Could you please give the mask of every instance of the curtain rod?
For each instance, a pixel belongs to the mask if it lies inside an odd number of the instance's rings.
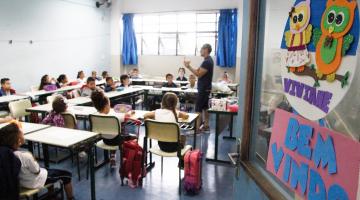
[[[222,9],[239,9],[237,8],[221,8],[217,9],[211,9],[195,10],[178,10],[164,11],[160,11],[156,12],[158,11],[146,12],[122,12],[122,14],[128,13],[137,14],[156,14],[167,13],[184,12],[199,12],[216,11],[220,11]]]

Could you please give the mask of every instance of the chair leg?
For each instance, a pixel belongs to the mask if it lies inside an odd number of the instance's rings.
[[[80,167],[79,155],[77,152],[76,158],[77,166],[78,180],[80,181],[81,180]]]
[[[87,164],[86,178],[88,180],[89,179],[89,175],[90,163],[90,155],[88,155]]]
[[[163,176],[163,157],[161,155],[161,176]]]
[[[38,149],[38,153],[39,161],[41,159],[41,155],[40,148],[41,147],[40,143],[37,143]]]
[[[182,188],[181,181],[181,168],[179,167],[178,166],[179,170],[179,195],[181,195],[181,186]],[[180,164],[180,160],[179,158],[179,162]]]
[[[94,151],[95,161],[96,165],[98,163],[97,154],[97,148],[98,147],[94,146]]]

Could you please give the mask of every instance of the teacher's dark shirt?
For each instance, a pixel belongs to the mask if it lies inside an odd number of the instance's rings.
[[[213,60],[210,55],[209,57],[205,58],[203,62],[200,67],[206,69],[207,71],[207,73],[198,79],[197,85],[199,92],[210,91],[212,88],[212,83],[214,64]]]

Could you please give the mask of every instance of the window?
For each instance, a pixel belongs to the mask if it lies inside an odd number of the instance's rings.
[[[290,112],[297,113],[289,103],[283,91],[281,72],[281,63],[284,62],[283,57],[286,50],[280,48],[283,38],[284,26],[286,25],[288,17],[288,11],[293,5],[294,1],[272,0],[266,2],[266,9],[264,31],[264,38],[260,37],[262,41],[258,42],[264,44],[258,48],[263,55],[259,55],[255,81],[256,85],[254,91],[259,91],[255,96],[253,114],[254,118],[252,126],[252,143],[254,151],[250,151],[251,161],[265,171],[270,139],[272,133],[272,129],[274,121],[274,113],[275,109],[281,109]],[[325,117],[318,121],[319,123],[330,129],[337,131],[358,142],[360,137],[359,128],[360,130],[359,118],[360,98],[358,85],[360,84],[360,72],[358,71],[353,75],[354,79],[350,86],[349,90],[344,99]],[[292,196],[294,193],[286,189],[284,185],[280,184],[286,194]],[[267,176],[271,179],[274,176]]]
[[[149,14],[139,14],[134,17],[134,26],[136,34],[139,55],[199,55],[199,50],[203,44],[208,43],[212,45],[213,49],[212,55],[215,55],[215,51],[217,43],[217,28],[219,13],[215,11],[208,12],[188,13],[189,12]]]

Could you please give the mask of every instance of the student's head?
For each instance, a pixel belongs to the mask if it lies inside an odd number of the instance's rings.
[[[58,114],[61,113],[65,112],[67,108],[67,104],[66,104],[64,99],[63,97],[59,95],[60,96],[56,96],[53,101],[52,104],[53,111]]]
[[[131,75],[136,76],[140,73],[139,72],[138,68],[134,68],[133,70],[132,68]]]
[[[79,79],[83,79],[85,77],[84,70],[83,72],[82,70],[77,73],[77,78]]]
[[[39,88],[39,90],[41,90],[45,87],[44,86],[51,83],[50,78],[47,74],[43,76],[42,75],[41,82]]]
[[[45,74],[47,75],[42,76],[41,81],[41,83],[46,83],[44,84],[49,83],[51,82],[50,79],[49,75]]]
[[[97,72],[96,71],[92,71],[92,77],[95,78],[97,77]]]
[[[1,81],[1,87],[5,90],[10,90],[11,89],[11,85],[10,80],[9,78],[2,78]]]
[[[99,113],[108,114],[110,111],[110,102],[108,98],[109,97],[106,97],[102,91],[94,91],[93,93],[92,91],[91,99],[93,103],[95,108],[96,108]]]
[[[166,74],[166,81],[171,84],[172,82],[173,84],[173,75],[169,73],[170,74]]]
[[[171,92],[167,92],[167,94],[166,92],[162,99],[162,104],[161,102],[162,109],[167,109],[173,111],[174,114],[177,121],[177,118],[176,109],[178,102],[178,98],[176,94]]]
[[[109,76],[107,71],[103,71],[102,74],[103,79],[107,78]]]
[[[88,77],[86,84],[88,88],[89,88],[93,90],[97,89],[96,88],[96,83],[94,78],[92,77]]]
[[[114,83],[113,78],[111,77],[106,77],[106,84],[109,85],[113,85]]]
[[[178,71],[179,76],[183,77],[185,74],[185,68],[181,67],[180,67]]]
[[[20,128],[19,122],[15,121],[12,122],[0,129],[0,146],[7,146],[15,150],[16,150],[25,142],[23,133],[21,129]]]
[[[68,82],[67,76],[65,74],[61,74],[61,76],[60,74],[57,80],[58,83],[63,83],[64,84]]]
[[[210,44],[204,44],[201,49],[200,52],[201,56],[204,57],[208,57],[212,51],[212,48]]]
[[[192,85],[195,84],[196,80],[196,79],[195,75],[191,74],[189,77],[189,81]]]
[[[128,75],[125,74],[120,76],[120,80],[122,85],[127,86],[130,84],[130,80]]]

